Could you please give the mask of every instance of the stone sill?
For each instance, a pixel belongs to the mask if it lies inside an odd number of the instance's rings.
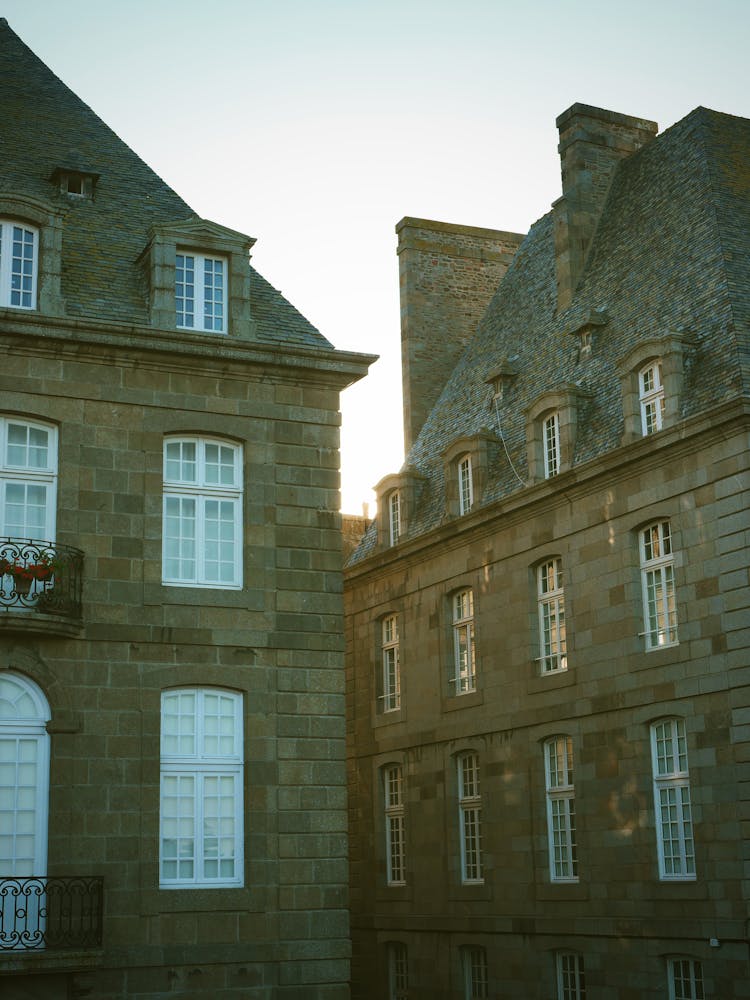
[[[0,632],[7,632],[27,634],[54,635],[68,637],[77,637],[81,632],[84,624],[80,619],[71,617],[47,614],[31,609],[22,611],[7,611],[0,613]]]
[[[83,971],[101,966],[104,954],[102,949],[60,950],[32,949],[27,951],[11,950],[0,953],[0,975],[11,973],[49,973],[61,971]]]

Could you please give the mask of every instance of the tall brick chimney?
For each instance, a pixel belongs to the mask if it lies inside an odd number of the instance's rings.
[[[560,115],[556,121],[560,138],[558,149],[561,159],[563,195],[553,205],[558,297],[558,309],[562,310],[570,304],[583,271],[587,254],[594,236],[616,167],[620,160],[637,151],[658,133],[657,123],[582,104],[576,103]]]
[[[405,217],[397,224],[400,286],[404,425],[405,450],[407,454],[475,329],[524,237],[520,234]]]

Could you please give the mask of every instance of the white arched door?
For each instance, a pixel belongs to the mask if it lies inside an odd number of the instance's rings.
[[[0,878],[42,876],[46,875],[49,778],[49,736],[45,727],[50,718],[49,706],[41,690],[29,679],[11,672],[0,672]]]

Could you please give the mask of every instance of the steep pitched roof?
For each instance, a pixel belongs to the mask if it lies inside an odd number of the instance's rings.
[[[196,213],[123,142],[102,120],[51,72],[0,17],[0,193],[33,195],[64,213],[62,268],[62,291],[68,315],[147,325],[147,302],[137,261],[148,241],[151,227],[197,219]],[[271,344],[330,349],[331,345],[284,297],[250,266],[252,310],[258,340]],[[59,167],[81,170],[99,175],[93,201],[68,199],[50,179]]]
[[[699,108],[618,166],[580,284],[569,309],[558,315],[552,212],[536,222],[524,240],[477,330],[404,462],[428,480],[409,528],[410,537],[436,527],[445,515],[443,453],[453,440],[485,430],[496,437],[481,507],[523,488],[527,478],[526,411],[543,392],[570,385],[583,391],[586,401],[579,415],[574,463],[586,462],[620,445],[623,426],[621,379],[617,364],[639,343],[677,332],[693,339],[682,399],[682,417],[690,416],[750,389],[748,354],[750,316],[750,121]],[[607,315],[607,325],[599,328],[597,346],[591,357],[582,361],[570,332],[594,313]],[[518,371],[511,388],[496,406],[486,380],[506,360]],[[376,539],[372,528],[354,559],[371,552]]]

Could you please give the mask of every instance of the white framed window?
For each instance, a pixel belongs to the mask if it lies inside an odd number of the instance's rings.
[[[409,1000],[408,953],[407,946],[402,942],[388,942],[387,948],[389,1000]]]
[[[164,446],[163,577],[163,584],[213,587],[227,589],[241,589],[242,582],[242,447],[229,442],[201,437],[166,438]]]
[[[54,542],[55,536],[57,470],[57,429],[50,425],[8,416],[0,418],[0,534],[16,539],[29,539]]]
[[[585,1000],[586,996],[584,960],[581,954],[570,952],[559,952],[556,956],[557,1000]]]
[[[562,735],[547,740],[544,745],[547,810],[548,844],[551,881],[578,881],[578,876],[572,739]]]
[[[474,627],[473,593],[471,589],[465,589],[452,596],[452,620],[454,667],[454,675],[451,680],[454,687],[455,694],[460,695],[474,691],[476,687],[476,657]]]
[[[32,310],[36,308],[38,259],[38,230],[23,223],[0,218],[0,305]]]
[[[543,422],[543,444],[544,474],[545,478],[550,478],[558,474],[560,469],[560,421],[558,411],[548,415]]]
[[[643,436],[647,436],[662,429],[665,409],[665,394],[662,376],[662,366],[660,360],[655,360],[650,362],[638,372],[639,401],[641,417],[641,427]]]
[[[400,491],[395,490],[388,496],[388,512],[389,534],[390,542],[391,546],[395,545],[399,540],[401,536],[401,498]]]
[[[696,876],[695,853],[691,807],[685,723],[683,719],[673,718],[660,721],[651,725],[651,740],[658,861],[660,880],[693,880]]]
[[[538,608],[540,647],[540,661],[542,674],[567,670],[566,633],[562,562],[560,558],[554,558],[543,563],[537,571]]]
[[[382,621],[381,629],[382,669],[382,691],[381,700],[383,712],[390,712],[398,710],[401,705],[399,644],[398,622],[396,615],[387,615]]]
[[[463,946],[461,950],[461,955],[464,984],[464,1000],[487,1000],[489,992],[488,966],[486,948],[479,946]]]
[[[668,959],[668,990],[669,1000],[705,1000],[702,965],[700,961],[688,958],[677,957]]]
[[[160,888],[235,887],[243,886],[243,702],[241,694],[213,688],[187,688],[162,691],[161,709],[160,880]]]
[[[471,509],[473,505],[473,490],[472,467],[472,460],[470,455],[466,455],[458,461],[457,466],[459,507],[459,513],[462,515],[468,513]]]
[[[483,883],[482,840],[481,822],[482,806],[480,788],[478,755],[474,753],[466,753],[457,757],[460,849],[461,855],[461,878],[463,883]]]
[[[676,602],[674,575],[674,558],[670,522],[665,520],[650,525],[639,532],[642,587],[644,611],[644,631],[647,650],[678,644]]]
[[[386,843],[387,885],[402,885],[406,882],[405,859],[405,815],[403,785],[403,770],[401,765],[393,764],[385,767],[383,772]]]
[[[227,332],[227,279],[228,267],[226,259],[201,254],[178,251],[176,255],[175,278],[176,324],[178,328],[223,333]]]

